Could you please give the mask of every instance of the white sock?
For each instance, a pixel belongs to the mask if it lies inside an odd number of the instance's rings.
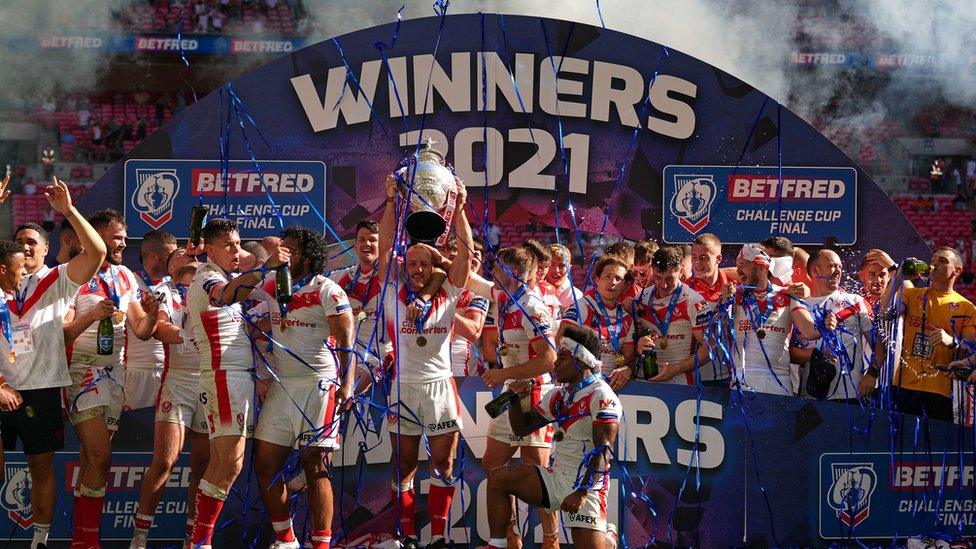
[[[37,549],[38,545],[47,543],[49,532],[51,525],[49,524],[44,524],[34,523],[33,528],[34,528],[32,541],[31,544],[31,549]]]
[[[491,538],[489,541],[489,545],[494,548],[505,549],[507,548],[507,538]]]

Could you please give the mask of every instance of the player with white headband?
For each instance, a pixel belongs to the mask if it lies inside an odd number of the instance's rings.
[[[790,359],[788,348],[791,331],[795,326],[806,340],[818,340],[821,335],[809,311],[802,303],[793,301],[793,296],[784,288],[771,283],[769,270],[771,258],[759,245],[747,244],[742,247],[736,262],[737,274],[743,286],[737,287],[731,283],[726,286],[721,302],[733,297],[733,325],[736,341],[730,348],[733,357],[734,383],[744,390],[793,396],[796,392],[790,373]],[[836,317],[832,314],[825,317],[825,327],[829,330],[836,329]]]

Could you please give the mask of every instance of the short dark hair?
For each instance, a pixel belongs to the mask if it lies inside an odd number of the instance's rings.
[[[9,265],[9,262],[13,255],[24,253],[24,246],[10,240],[0,240],[0,264]]]
[[[525,278],[531,267],[533,261],[533,257],[529,251],[522,247],[511,246],[500,249],[495,255],[496,261],[500,261],[508,267],[519,271],[518,275]]]
[[[27,222],[20,225],[15,229],[14,234],[15,240],[17,236],[22,230],[33,230],[37,232],[46,245],[49,243],[49,239],[47,231],[39,225],[31,222]]]
[[[102,209],[91,214],[88,218],[89,224],[97,231],[117,223],[123,227],[127,227],[124,217],[120,213],[113,209]]]
[[[764,248],[771,257],[779,257],[792,256],[794,252],[794,246],[790,240],[781,236],[777,236],[773,237],[769,237],[759,242],[760,246]]]
[[[634,263],[635,253],[635,248],[625,241],[621,241],[608,245],[605,250],[605,255],[615,255],[623,259],[626,268],[629,270]]]
[[[933,250],[933,254],[942,251],[948,252],[954,262],[955,262],[956,266],[964,266],[961,253],[956,249],[952,247],[948,246],[939,246]]]
[[[643,240],[636,243],[634,247],[634,265],[644,265],[650,263],[655,252],[659,249],[659,245],[655,242],[647,240]]]
[[[534,257],[537,263],[547,262],[551,261],[552,256],[547,247],[537,240],[533,239],[530,239],[525,241],[522,247]]]
[[[654,254],[652,258],[651,263],[655,271],[665,271],[679,268],[685,256],[679,247],[670,245],[659,248]]]
[[[599,277],[601,276],[604,269],[609,265],[616,265],[624,267],[625,270],[629,272],[630,268],[625,258],[618,254],[612,254],[606,253],[596,261],[593,271],[594,276]]]
[[[298,243],[302,253],[302,257],[310,262],[310,272],[315,273],[320,273],[324,271],[328,258],[328,250],[326,241],[323,235],[318,232],[312,230],[301,226],[294,225],[284,229],[283,238],[294,238]]]
[[[485,249],[485,245],[484,240],[476,235],[472,237],[472,251],[477,251],[483,254]]]
[[[259,241],[254,241],[253,240],[242,243],[241,248],[255,256],[261,261],[265,261],[269,256],[269,254]]]
[[[574,342],[582,346],[599,359],[601,355],[599,337],[595,331],[586,326],[572,325],[566,325],[563,331],[563,337],[568,338]]]
[[[166,245],[176,245],[177,243],[175,236],[168,232],[160,230],[151,230],[143,235],[140,251],[141,256],[148,252],[162,252]]]
[[[226,218],[218,218],[208,221],[202,231],[202,236],[205,244],[212,244],[218,239],[234,232],[239,232],[237,222]]]
[[[373,220],[365,219],[358,222],[356,226],[356,233],[358,233],[360,229],[364,228],[368,230],[372,233],[379,233],[379,223]]]

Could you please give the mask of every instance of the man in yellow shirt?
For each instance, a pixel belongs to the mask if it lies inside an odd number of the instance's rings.
[[[976,337],[976,306],[952,289],[963,268],[962,258],[958,251],[949,247],[938,247],[933,254],[930,265],[930,287],[916,288],[906,280],[901,291],[901,304],[895,304],[904,322],[901,335],[900,354],[896,362],[891,387],[892,400],[897,411],[947,421],[953,421],[951,392],[953,379],[935,367],[949,364],[956,356],[961,340],[973,341]],[[887,350],[880,343],[875,356],[880,358],[867,371],[860,385],[861,394],[867,394],[875,385],[879,372],[877,365],[882,364]],[[902,271],[883,253],[889,270],[897,270],[891,280],[903,280]],[[890,285],[880,300],[882,311],[889,302],[890,292],[894,291]]]

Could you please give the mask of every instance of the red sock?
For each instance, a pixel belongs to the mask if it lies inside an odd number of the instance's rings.
[[[314,530],[313,528],[311,537],[312,549],[330,549],[331,535],[331,530]]]
[[[414,489],[412,487],[410,490],[402,492],[396,490],[392,490],[393,501],[397,501],[397,497],[399,494],[399,502],[398,502],[400,517],[400,525],[403,536],[416,537],[415,522],[415,510],[416,506]]]
[[[198,490],[196,498],[195,511],[195,522],[191,537],[191,543],[195,546],[200,544],[211,545],[211,540],[217,519],[224,504],[224,501],[205,495],[202,491]]]
[[[436,480],[432,480],[429,487],[428,502],[428,510],[431,522],[431,533],[432,537],[443,537],[445,531],[447,518],[451,505],[456,486],[442,486],[443,483]]]
[[[72,549],[83,549],[98,548],[100,543],[99,527],[101,521],[104,496],[92,497],[93,496],[76,495],[75,500],[74,520],[71,545]]]
[[[275,534],[276,541],[285,542],[292,542],[296,540],[293,530],[291,517],[287,515],[283,517],[271,517],[271,521]]]

